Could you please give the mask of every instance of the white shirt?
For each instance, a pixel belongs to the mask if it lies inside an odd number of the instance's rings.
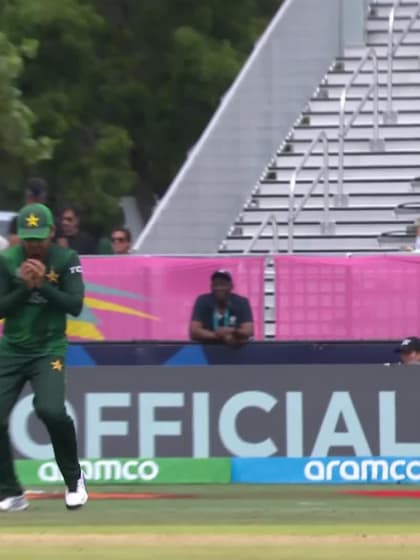
[[[0,251],[1,251],[7,248],[9,245],[8,241],[2,236],[0,236]]]

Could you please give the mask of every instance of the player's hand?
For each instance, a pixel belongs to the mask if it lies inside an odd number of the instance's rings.
[[[44,280],[46,269],[45,264],[40,261],[36,259],[28,259],[26,262],[28,266],[32,272],[34,279],[35,287],[40,288]]]
[[[25,262],[23,262],[20,268],[20,276],[23,281],[30,290],[34,289],[36,287],[35,284],[36,279],[32,268],[28,263],[26,260]]]

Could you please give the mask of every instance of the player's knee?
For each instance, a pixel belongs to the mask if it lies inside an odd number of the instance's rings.
[[[38,417],[39,418],[46,423],[55,422],[62,422],[67,420],[67,415],[66,411],[64,407],[56,407],[49,405],[45,405],[43,406],[39,406],[35,407],[35,412]]]

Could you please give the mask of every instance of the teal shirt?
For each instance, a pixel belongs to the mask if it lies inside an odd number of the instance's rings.
[[[76,252],[52,244],[45,260],[46,274],[41,288],[30,290],[20,278],[20,266],[26,258],[22,245],[12,247],[0,253],[0,318],[5,318],[4,333],[0,343],[0,351],[9,353],[30,354],[35,356],[50,355],[64,355],[67,347],[66,328],[67,313],[75,316],[79,315],[83,307],[84,289],[80,261]]]

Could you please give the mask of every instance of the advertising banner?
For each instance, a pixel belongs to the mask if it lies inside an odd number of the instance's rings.
[[[81,259],[86,289],[83,311],[78,318],[68,317],[67,333],[71,341],[189,340],[189,325],[194,302],[197,296],[210,290],[210,275],[217,269],[227,269],[231,274],[234,282],[235,292],[248,298],[253,312],[255,333],[255,339],[263,339],[264,259],[259,257],[202,258],[152,257],[135,255],[128,257],[85,257]],[[2,321],[0,321],[0,336],[2,331]]]
[[[133,256],[125,258],[109,257],[83,258],[82,262],[87,291],[82,315],[76,320],[70,318],[68,325],[68,332],[72,340],[117,340],[121,341],[144,340],[189,340],[188,332],[193,304],[198,295],[209,291],[211,274],[217,269],[227,269],[231,273],[237,293],[249,298],[254,315],[256,340],[263,337],[263,293],[264,259],[259,257],[199,258]]]
[[[232,459],[232,482],[238,483],[267,484],[280,484],[284,483],[295,484],[389,484],[420,484],[420,458],[394,457],[352,457],[330,457],[328,458],[287,458],[241,459],[236,458]]]
[[[358,456],[413,457],[420,456],[420,371],[419,367],[344,365],[285,366],[239,366],[207,366],[86,367],[70,368],[68,375],[68,409],[76,423],[81,456],[98,458],[179,457],[333,457]],[[54,456],[45,429],[32,412],[32,397],[28,387],[17,403],[10,418],[10,433],[16,457],[48,461]]]
[[[81,459],[81,465],[87,481],[92,484],[148,484],[184,484],[229,483],[231,479],[230,460],[221,458],[209,459],[167,459],[111,458],[109,459]],[[19,478],[24,485],[56,485],[63,482],[59,469],[54,461],[17,460],[16,465]]]
[[[283,340],[371,340],[401,339],[418,333],[420,322],[420,255],[376,255],[374,256],[324,257],[283,256],[275,258],[276,284],[276,338]]]

